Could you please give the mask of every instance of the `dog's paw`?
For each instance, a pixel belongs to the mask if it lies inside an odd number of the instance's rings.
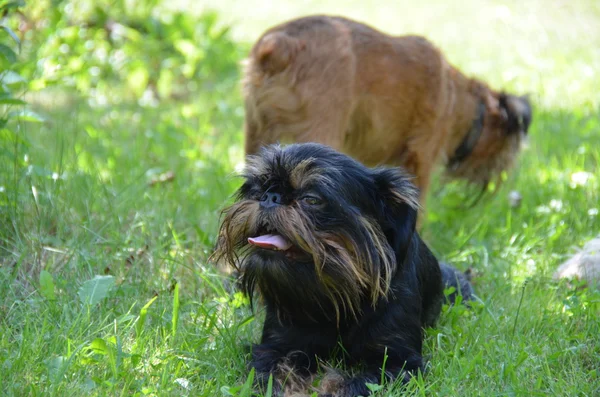
[[[318,392],[319,392],[319,397],[333,397],[342,387],[345,381],[344,377],[338,372],[331,369],[329,369],[323,378],[320,384]]]

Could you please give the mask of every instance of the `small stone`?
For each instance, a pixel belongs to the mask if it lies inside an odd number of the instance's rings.
[[[568,260],[559,266],[554,275],[555,279],[565,278],[566,279],[578,279],[582,281],[589,287],[600,287],[600,235],[598,237],[587,242],[582,249],[577,252]]]

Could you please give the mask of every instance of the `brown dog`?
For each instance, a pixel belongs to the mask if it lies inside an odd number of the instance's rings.
[[[415,183],[421,191],[421,202],[426,195],[432,172],[437,164],[445,163],[447,176],[485,185],[511,166],[531,121],[531,108],[527,99],[492,90],[484,82],[467,77],[447,62],[439,50],[424,38],[416,36],[392,37],[363,24],[340,17],[310,16],[279,25],[267,31],[254,46],[247,62],[244,78],[246,154],[256,154],[261,146],[272,143],[319,142],[345,153],[370,166],[382,164],[402,166],[416,176]]]

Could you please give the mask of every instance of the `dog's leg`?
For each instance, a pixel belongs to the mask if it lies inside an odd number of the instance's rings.
[[[372,384],[376,385],[381,383],[382,375],[383,370],[377,366],[372,366],[370,369],[357,376],[344,380],[337,375],[326,376],[321,384],[328,384],[325,388],[322,387],[319,397],[347,397],[368,396],[372,394],[367,384]],[[391,382],[401,379],[402,384],[408,383],[413,375],[419,370],[423,370],[421,356],[417,354],[413,354],[412,358],[408,360],[402,365],[394,365],[386,363],[386,367],[383,375],[384,381]]]
[[[255,382],[259,389],[262,393],[266,392],[270,376],[273,378],[272,383],[273,396],[282,396],[297,392],[301,392],[305,390],[313,372],[311,369],[311,363],[307,354],[303,352],[291,352],[286,355],[284,355],[273,346],[263,344],[257,345],[253,348],[253,358],[250,365],[255,368],[256,374],[256,378]]]
[[[426,209],[427,197],[432,175],[436,166],[435,159],[439,158],[441,150],[445,144],[441,139],[449,134],[444,129],[444,123],[440,121],[433,121],[424,123],[415,129],[414,134],[415,138],[409,147],[409,152],[406,161],[403,165],[415,178],[413,182],[419,190],[420,209],[417,224],[417,229],[421,230],[426,214]],[[439,136],[439,139],[432,141],[431,136]],[[432,131],[438,131],[433,135]]]
[[[284,355],[277,349],[273,346],[269,346],[268,344],[261,344],[252,346],[252,360],[250,363],[250,367],[254,368],[256,372],[256,383],[261,389],[266,390],[269,378],[272,375],[275,379],[277,366],[283,361]],[[279,389],[280,385],[277,385]]]
[[[254,104],[248,99],[246,99],[244,104],[245,110],[244,128],[245,148],[245,155],[256,155],[259,151],[260,147],[265,143],[269,144],[275,142],[263,142],[263,140],[268,139],[268,134],[260,134],[259,124],[257,118],[256,110]]]
[[[259,136],[257,135],[258,129],[256,123],[252,120],[246,118],[245,123],[245,155],[256,155],[261,147],[261,142]]]
[[[417,219],[417,229],[421,230],[423,223],[423,217],[425,216],[427,195],[430,181],[430,176],[434,166],[430,160],[428,161],[422,159],[419,153],[412,153],[408,158],[405,164],[403,165],[409,173],[413,175],[415,178],[413,182],[419,190],[419,203],[420,207]]]
[[[419,321],[413,321],[415,316],[403,317],[404,322],[394,322],[403,325],[402,329],[389,330],[393,335],[387,334],[385,338],[370,342],[368,346],[362,346],[362,352],[372,346],[378,347],[361,360],[365,365],[366,370],[355,377],[345,379],[335,374],[327,374],[321,383],[320,397],[346,397],[369,396],[371,392],[367,384],[380,384],[382,379],[386,382],[393,382],[398,380],[405,384],[420,371],[425,372],[421,353],[422,345],[422,331]]]
[[[337,388],[334,382],[322,382],[322,396],[343,397],[370,396],[371,392],[366,383],[380,384],[382,379],[386,382],[400,381],[404,384],[420,371],[424,372],[422,349],[423,332],[419,306],[416,302],[415,296],[410,292],[415,290],[411,288],[403,292],[397,291],[396,300],[388,306],[379,321],[372,321],[357,335],[361,335],[358,339],[349,341],[348,353],[363,362],[366,370],[357,376],[337,382]],[[327,388],[328,383],[334,385]],[[403,277],[404,281],[409,277]]]
[[[256,383],[262,391],[266,391],[269,377],[273,376],[273,384],[274,396],[282,395],[283,391],[295,391],[303,389],[307,381],[316,370],[315,354],[310,347],[303,343],[297,344],[305,336],[309,341],[311,337],[307,334],[290,328],[284,329],[268,329],[263,334],[262,344],[254,345],[252,351],[252,360],[250,364],[256,370]]]

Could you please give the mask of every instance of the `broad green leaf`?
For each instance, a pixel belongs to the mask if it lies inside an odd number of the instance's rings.
[[[97,338],[93,340],[89,346],[89,350],[90,349],[95,353],[104,355],[109,354],[109,348],[105,341],[101,338]]]
[[[17,105],[21,105],[26,104],[26,102],[22,100],[13,97],[12,94],[8,93],[0,93],[0,104]]]
[[[232,387],[225,385],[220,388],[221,393],[226,396],[236,396],[238,391],[241,388],[239,387]]]
[[[36,79],[32,80],[29,82],[29,86],[30,90],[35,91],[41,90],[47,86],[47,81],[43,78],[39,78],[41,79]]]
[[[0,28],[7,32],[19,47],[19,51],[21,47],[21,42],[17,35],[15,34],[13,30],[8,27],[4,25],[0,25]]]
[[[42,270],[40,274],[40,278],[39,282],[40,284],[40,292],[42,296],[48,300],[53,300],[56,298],[55,291],[55,287],[52,276],[47,270]]]
[[[116,349],[114,344],[110,342],[106,342],[105,340],[100,338],[96,338],[88,347],[93,353],[105,355],[107,359],[113,373],[113,375],[117,375],[117,367],[118,353]]]
[[[5,45],[0,43],[0,55],[4,57],[8,62],[10,64],[14,64],[17,60],[17,56],[13,50],[9,47]]]
[[[384,386],[379,384],[369,383],[365,383],[365,385],[370,391],[375,392],[379,391],[384,388]]]
[[[25,84],[27,82],[26,81],[22,76],[15,72],[10,70],[6,70],[0,73],[0,82],[5,85],[9,86],[21,84]]]
[[[26,103],[25,101],[15,98],[3,98],[5,99],[0,99],[0,104],[5,105],[25,105]]]
[[[10,1],[5,4],[0,5],[0,14],[5,14],[9,9],[14,8],[24,7],[25,5],[25,1],[23,0],[17,0],[13,1]]]
[[[110,290],[114,287],[115,283],[114,277],[109,275],[105,276],[96,275],[93,279],[86,281],[80,288],[78,292],[79,297],[82,303],[89,305],[95,305],[107,297]]]
[[[40,115],[33,111],[29,109],[22,109],[15,111],[9,112],[9,118],[13,118],[21,120],[21,121],[38,122],[40,123],[45,121],[45,119]]]
[[[51,378],[55,382],[60,381],[59,377],[63,372],[63,368],[69,363],[67,357],[61,356],[54,356],[44,361],[46,365]]]

